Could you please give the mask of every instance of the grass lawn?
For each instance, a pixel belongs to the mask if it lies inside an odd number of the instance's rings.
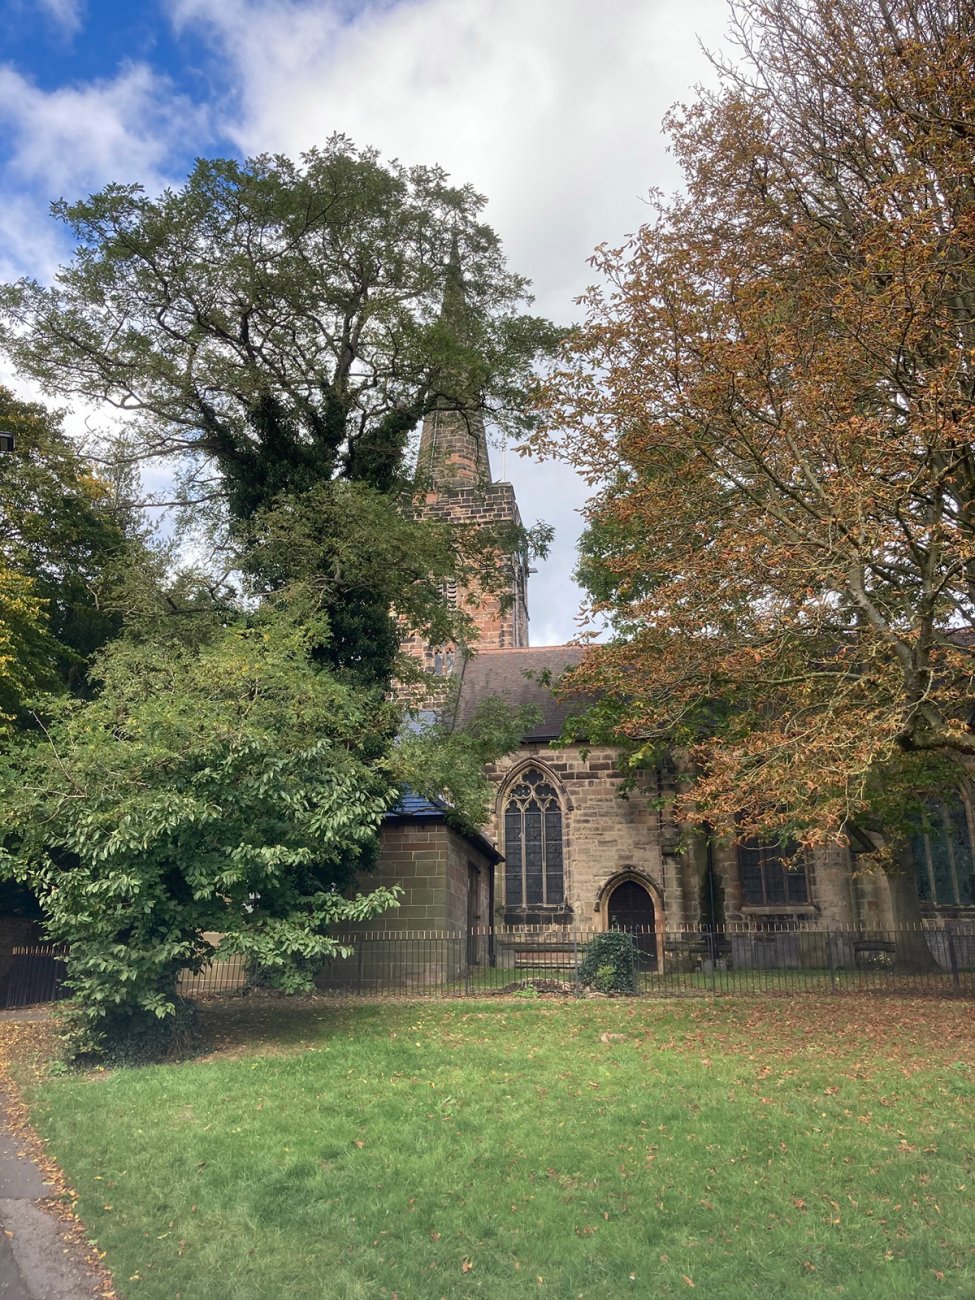
[[[217,1051],[193,1063],[25,1081],[34,1121],[77,1192],[77,1210],[104,1251],[124,1300],[432,1300],[462,1297],[699,1297],[703,1300],[842,1296],[855,1300],[975,1297],[975,1043],[972,1002],[793,997],[786,999],[563,1001],[509,997],[473,1002],[292,1006],[238,1001],[210,1011]]]

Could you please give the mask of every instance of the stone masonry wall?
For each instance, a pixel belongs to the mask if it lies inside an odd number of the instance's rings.
[[[419,818],[399,823],[385,823],[382,829],[379,860],[374,871],[359,881],[363,890],[373,887],[399,885],[402,891],[400,905],[357,927],[363,931],[430,930],[445,928],[447,912],[447,829],[441,820]]]
[[[474,964],[486,962],[488,954],[488,938],[486,932],[491,923],[491,889],[494,866],[488,857],[462,836],[451,831],[448,847],[447,873],[448,883],[448,913],[451,918],[451,925],[466,930],[470,921],[473,925],[475,933],[468,946],[467,955]]]
[[[732,845],[718,845],[714,852],[715,868],[723,886],[725,920],[729,923],[759,923],[765,918],[788,916],[800,920],[805,919],[822,926],[847,927],[860,922],[865,901],[855,887],[848,851],[840,845],[808,854],[806,869],[810,902],[806,905],[782,904],[763,908],[743,904],[736,850]]]
[[[687,896],[683,859],[663,854],[661,817],[649,801],[657,791],[635,790],[621,798],[623,779],[614,762],[614,751],[609,747],[595,746],[584,752],[579,744],[555,750],[543,742],[524,746],[489,770],[500,791],[486,834],[503,849],[503,799],[512,773],[532,759],[555,778],[565,798],[563,814],[564,867],[566,897],[573,911],[572,924],[580,927],[601,926],[599,899],[604,886],[613,878],[629,871],[649,881],[663,900],[664,920],[669,929],[697,919],[687,915]],[[496,902],[503,905],[503,868],[499,869]]]
[[[693,842],[679,854],[662,851],[674,841],[674,829],[652,804],[657,789],[634,790],[621,799],[622,776],[615,766],[612,747],[583,748],[577,745],[555,749],[541,742],[522,747],[489,770],[499,792],[486,834],[503,850],[503,803],[510,776],[529,760],[537,762],[557,780],[565,799],[563,818],[565,890],[573,914],[572,924],[582,927],[603,925],[606,918],[599,905],[606,884],[628,870],[656,886],[655,908],[662,896],[665,928],[671,930],[700,924],[706,857],[703,841]],[[808,870],[810,901],[808,906],[785,905],[764,909],[743,907],[736,854],[732,846],[717,846],[714,855],[715,868],[724,890],[724,912],[726,923],[761,922],[764,916],[791,916],[838,928],[859,925],[888,928],[891,923],[887,883],[875,875],[857,875],[845,848],[838,846],[812,854]],[[496,911],[501,912],[504,902],[503,865],[497,872]]]
[[[363,893],[380,886],[398,885],[401,889],[400,906],[347,929],[347,933],[416,931],[467,930],[469,865],[477,871],[477,893],[476,914],[480,925],[489,925],[489,875],[493,865],[479,846],[435,817],[386,822],[382,827],[379,859],[374,871],[361,877],[358,884]]]
[[[423,421],[417,465],[418,474],[440,487],[456,487],[490,482],[492,477],[484,420],[479,413],[435,409]]]
[[[500,593],[483,591],[476,587],[467,592],[458,592],[458,605],[472,618],[475,629],[471,644],[492,649],[528,645],[528,618],[525,597],[526,572],[520,557],[499,555],[498,568],[510,570],[510,581],[505,582],[505,594],[511,599],[503,609]],[[429,492],[419,508],[424,516],[445,521],[455,521],[472,527],[521,522],[513,488],[509,483],[492,483],[476,486]],[[435,651],[416,636],[405,638],[402,647],[407,653],[423,659],[432,671]]]
[[[479,959],[487,941],[479,941],[477,953],[467,939],[469,886],[474,868],[475,912],[487,924],[491,862],[479,847],[438,819],[416,819],[383,825],[379,863],[374,871],[359,882],[363,891],[382,885],[398,884],[403,891],[400,906],[373,919],[345,928],[354,949],[352,956],[330,961],[317,980],[320,988],[378,988],[396,984],[421,989],[459,979],[471,958]]]

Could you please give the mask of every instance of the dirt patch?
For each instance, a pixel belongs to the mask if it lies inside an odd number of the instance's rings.
[[[577,986],[572,982],[541,978],[513,982],[494,991],[498,995],[516,995],[532,989],[540,995],[576,996],[578,992]]]
[[[199,1061],[238,1059],[258,1052],[263,1055],[284,1056],[314,1046],[323,1027],[338,1027],[345,1023],[349,1007],[357,1004],[350,1000],[258,994],[244,998],[216,1000],[198,1003],[201,1052],[193,1058]]]

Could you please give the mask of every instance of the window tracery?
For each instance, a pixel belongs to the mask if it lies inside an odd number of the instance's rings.
[[[529,767],[522,772],[508,793],[504,813],[505,900],[508,907],[564,904],[563,827],[562,807],[557,791],[538,767]]]

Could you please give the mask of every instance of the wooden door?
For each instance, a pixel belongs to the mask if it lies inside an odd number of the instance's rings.
[[[655,912],[653,900],[648,890],[637,881],[628,880],[620,883],[613,891],[608,903],[607,917],[609,929],[624,931],[633,934],[642,962],[656,966],[657,950],[655,928]]]

